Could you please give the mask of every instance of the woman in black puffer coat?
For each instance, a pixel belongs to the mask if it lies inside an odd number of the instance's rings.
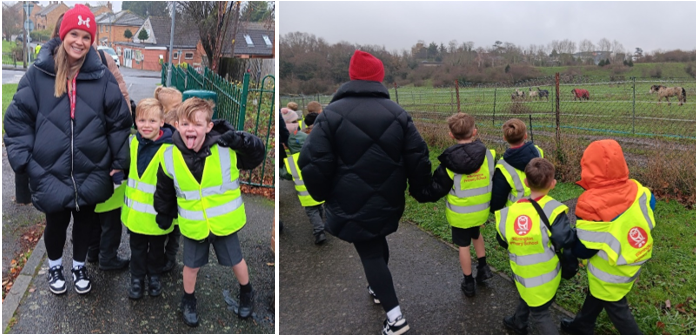
[[[66,230],[73,214],[73,264],[74,286],[79,295],[91,291],[91,283],[84,264],[90,237],[91,225],[98,223],[94,211],[95,205],[108,199],[113,192],[112,176],[123,176],[121,171],[129,167],[129,156],[127,140],[131,123],[128,107],[113,76],[102,63],[101,59],[91,46],[96,34],[96,25],[90,9],[80,4],[64,14],[59,37],[52,39],[43,46],[36,61],[20,81],[17,91],[5,114],[4,126],[6,133],[4,139],[10,164],[15,173],[29,173],[33,205],[46,214],[47,223],[44,235],[49,261],[49,289],[55,294],[65,293],[67,289],[63,275],[62,254],[66,238]]]
[[[415,127],[409,115],[398,105],[390,100],[388,91],[382,83],[384,72],[382,61],[367,53],[357,50],[351,58],[349,72],[351,81],[341,86],[335,94],[332,101],[317,118],[301,152],[298,163],[302,171],[302,176],[308,191],[316,201],[325,201],[327,222],[326,229],[332,234],[345,241],[353,243],[362,261],[369,285],[369,293],[378,298],[388,316],[383,328],[390,328],[392,333],[401,333],[409,329],[401,314],[388,266],[388,246],[385,237],[396,231],[405,206],[405,192],[409,178],[410,190],[421,191],[423,184],[429,181],[431,170],[427,146]]]

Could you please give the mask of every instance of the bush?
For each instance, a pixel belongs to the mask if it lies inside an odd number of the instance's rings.
[[[124,32],[124,37],[129,38],[131,38],[133,35],[133,33],[128,29],[127,28]]]
[[[146,40],[150,37],[145,29],[143,29],[139,32],[138,37],[138,39],[141,40]]]

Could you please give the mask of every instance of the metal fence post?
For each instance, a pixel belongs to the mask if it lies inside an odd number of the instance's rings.
[[[560,143],[560,100],[559,77],[559,72],[555,74],[556,102],[556,107],[555,111],[556,119],[556,150],[559,158],[561,154]]]
[[[633,134],[635,134],[635,77],[633,77]]]
[[[244,130],[245,116],[247,101],[248,90],[249,82],[249,73],[245,73],[242,86],[242,93],[240,99],[240,111],[238,117],[238,125],[237,130]]]
[[[495,125],[495,121],[496,107],[497,89],[495,86],[494,94],[494,98],[493,115],[493,126]]]
[[[456,99],[457,101],[457,112],[459,113],[461,112],[460,101],[459,91],[458,80],[455,80]]]
[[[399,106],[399,100],[398,95],[397,86],[396,82],[394,82],[394,85],[395,95],[396,102]]]

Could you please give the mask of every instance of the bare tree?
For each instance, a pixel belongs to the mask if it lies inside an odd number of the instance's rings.
[[[603,38],[598,42],[598,46],[601,51],[611,52],[612,50],[612,44],[608,39],[604,38]]]
[[[11,35],[18,34],[22,31],[21,22],[21,17],[15,13],[13,11],[11,7],[4,4],[3,2],[2,9],[2,31],[5,36],[7,41],[10,41]]]
[[[450,53],[451,54],[456,52],[457,46],[457,40],[454,39],[454,40],[449,41],[448,48],[448,53]]]
[[[613,54],[612,57],[615,62],[615,60],[617,55],[625,52],[625,49],[623,45],[619,41],[615,40],[612,43],[612,50]]]
[[[583,39],[579,44],[579,48],[580,52],[592,52],[595,50],[596,46],[590,40],[586,39]]]

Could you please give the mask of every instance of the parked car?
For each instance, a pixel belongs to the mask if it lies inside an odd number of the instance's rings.
[[[118,67],[120,67],[120,63],[119,58],[117,54],[114,50],[113,48],[104,46],[98,46],[97,49],[99,50],[103,50],[104,52],[105,53],[110,55],[113,59]]]

